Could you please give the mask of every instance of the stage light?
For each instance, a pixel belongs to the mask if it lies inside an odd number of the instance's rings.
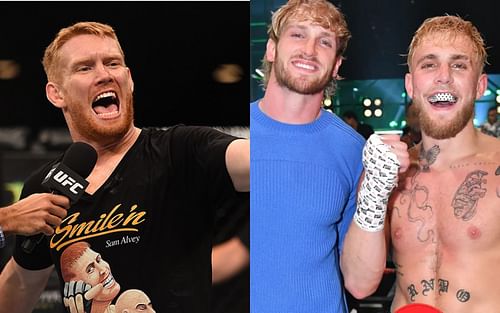
[[[406,120],[402,120],[401,123],[401,127],[404,128],[407,124]]]
[[[367,117],[371,117],[372,115],[372,111],[369,109],[365,109],[364,112],[364,116]]]
[[[325,98],[323,101],[323,105],[326,107],[330,107],[332,104],[332,102],[330,98]]]
[[[397,127],[398,125],[399,124],[395,121],[391,121],[389,124],[390,127],[393,128]]]
[[[362,102],[365,107],[369,107],[372,103],[372,100],[369,98],[364,98]]]
[[[379,98],[375,98],[373,102],[374,105],[377,106],[381,106],[382,104],[382,100]]]
[[[375,109],[374,113],[375,117],[381,117],[383,113],[382,109],[378,108],[376,109]]]
[[[492,94],[492,91],[490,89],[486,89],[484,93],[483,92],[483,96],[488,96]]]
[[[14,60],[8,59],[0,59],[0,80],[9,80],[17,78],[20,74],[21,70],[21,65]]]
[[[496,103],[499,104],[500,104],[500,95],[497,95],[496,98]]]

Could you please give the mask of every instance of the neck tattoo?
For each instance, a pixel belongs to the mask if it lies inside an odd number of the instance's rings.
[[[431,165],[436,161],[437,157],[437,156],[440,152],[440,150],[439,146],[435,145],[428,150],[426,151],[423,146],[423,144],[422,143],[419,155],[419,159],[422,171],[425,172],[429,172],[430,170],[430,165]]]

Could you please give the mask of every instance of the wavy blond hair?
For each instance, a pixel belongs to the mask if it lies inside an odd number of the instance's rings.
[[[337,46],[336,57],[342,57],[347,47],[348,42],[351,37],[351,34],[347,27],[347,24],[344,15],[331,3],[325,0],[290,0],[273,13],[271,23],[268,29],[268,37],[277,44],[283,30],[291,21],[298,22],[309,21],[316,25],[318,25],[335,33],[337,41]],[[263,87],[266,88],[268,83],[273,63],[266,60],[266,56],[263,57],[261,69],[264,75],[263,80]],[[336,85],[336,81],[333,77],[325,89],[325,94],[327,97],[331,96],[335,93]]]
[[[481,73],[484,69],[485,64],[488,64],[487,59],[487,54],[484,40],[477,28],[469,21],[467,21],[458,16],[452,16],[446,15],[426,19],[415,33],[408,49],[407,62],[410,69],[412,60],[416,47],[422,42],[423,38],[429,35],[442,34],[446,36],[450,39],[453,39],[459,36],[464,36],[470,39],[475,53],[474,60],[478,64],[481,71]]]

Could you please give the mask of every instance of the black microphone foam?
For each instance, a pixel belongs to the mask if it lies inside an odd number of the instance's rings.
[[[81,142],[74,142],[66,151],[61,162],[74,171],[80,176],[85,178],[88,177],[95,165],[97,160],[97,152],[93,147],[88,144]]]
[[[88,183],[85,179],[91,172],[95,165],[97,158],[97,153],[93,147],[83,142],[74,142],[65,153],[61,162],[54,165],[42,182],[42,186],[46,187],[54,193],[64,195],[70,198],[72,204],[78,201],[83,194]]]
[[[82,142],[75,142],[67,149],[61,161],[53,166],[42,182],[42,185],[50,189],[52,193],[67,196],[70,200],[72,205],[80,199],[89,183],[84,179],[92,172],[97,160],[97,151],[91,146]],[[22,242],[21,246],[25,253],[32,253],[33,249],[41,242],[45,235],[42,234],[28,237]]]

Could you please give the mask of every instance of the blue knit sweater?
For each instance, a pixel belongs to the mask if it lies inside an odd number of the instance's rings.
[[[339,267],[339,251],[355,210],[357,183],[362,170],[361,156],[364,139],[354,130],[335,115],[323,110],[318,119],[309,124],[293,125],[278,122],[265,115],[258,107],[258,101],[251,105],[250,135],[251,141],[251,241],[251,280],[250,301],[251,313],[342,313],[347,311],[345,301],[342,278]]]

